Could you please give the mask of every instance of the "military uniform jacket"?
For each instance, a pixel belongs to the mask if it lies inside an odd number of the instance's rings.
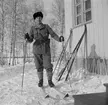
[[[53,39],[54,38],[56,41],[60,42],[59,41],[59,36],[51,29],[49,25],[45,24],[41,24],[41,25],[37,27],[38,26],[32,26],[29,34],[31,41],[33,39],[34,40],[33,47],[33,53],[36,54],[50,54],[50,44],[49,33]]]

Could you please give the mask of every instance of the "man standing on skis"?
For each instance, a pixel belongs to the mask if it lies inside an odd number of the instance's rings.
[[[60,42],[64,41],[64,37],[62,36],[59,37],[50,27],[48,24],[43,24],[42,22],[43,16],[42,12],[37,12],[33,14],[33,17],[35,25],[31,27],[31,29],[28,35],[28,33],[25,34],[25,38],[28,42],[32,43],[34,39],[33,47],[33,51],[35,64],[36,67],[39,80],[38,86],[41,87],[43,87],[43,69],[45,68],[47,73],[48,81],[48,83],[50,87],[54,87],[55,86],[53,82],[52,83],[52,78],[53,72],[52,74],[53,69],[53,65],[51,63],[51,57],[50,48],[50,44],[49,33],[56,41]]]

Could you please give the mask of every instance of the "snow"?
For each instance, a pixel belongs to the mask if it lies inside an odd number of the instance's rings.
[[[87,75],[82,68],[76,71],[74,71],[70,77],[70,79],[68,82],[64,82],[64,80],[60,81],[62,82],[57,82],[56,79],[53,79],[55,84],[58,86],[57,91],[54,89],[47,88],[47,90],[46,90],[53,98],[46,99],[44,98],[44,94],[41,89],[37,86],[38,80],[37,74],[36,71],[34,64],[30,63],[32,64],[27,63],[29,64],[26,64],[24,79],[24,81],[23,92],[22,89],[21,85],[22,83],[22,65],[18,65],[14,67],[0,67],[0,74],[2,70],[2,74],[4,78],[0,80],[0,105],[74,105],[74,100],[72,96],[78,94],[96,93],[99,92],[105,92],[105,88],[103,84],[108,82],[108,76],[98,75]],[[44,74],[44,85],[47,85],[46,71]],[[65,99],[63,99],[63,98],[66,93],[67,93],[71,96]],[[9,74],[10,72],[10,75],[6,75]]]
[[[4,72],[4,68],[0,67],[0,73],[3,73]]]

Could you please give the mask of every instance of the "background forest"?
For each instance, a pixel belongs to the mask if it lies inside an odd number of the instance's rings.
[[[38,0],[34,0],[31,6],[29,6],[28,1],[29,0],[0,0],[0,65],[2,65],[2,66],[6,64],[13,65],[17,64],[21,62],[24,55],[23,51],[24,49],[24,34],[27,32],[29,32],[30,28],[33,24],[33,20],[32,16],[34,12],[38,11],[42,11],[44,15],[43,23],[44,22],[45,22],[51,26],[58,35],[63,35],[65,27],[64,26],[65,23],[64,22],[64,2],[61,0],[53,0],[50,11],[46,11],[44,7],[44,2],[46,1]],[[57,46],[54,40],[52,38],[51,45],[52,60],[54,61],[56,57],[57,53]],[[28,44],[27,47],[27,58],[26,60],[30,62],[31,60],[32,62],[32,44]],[[48,18],[48,14],[52,15],[51,16],[51,18]]]

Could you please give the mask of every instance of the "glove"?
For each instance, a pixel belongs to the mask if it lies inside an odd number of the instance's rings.
[[[60,36],[59,39],[60,42],[63,42],[64,41],[64,37],[62,36]]]
[[[24,36],[25,39],[29,40],[29,34],[27,32]]]

